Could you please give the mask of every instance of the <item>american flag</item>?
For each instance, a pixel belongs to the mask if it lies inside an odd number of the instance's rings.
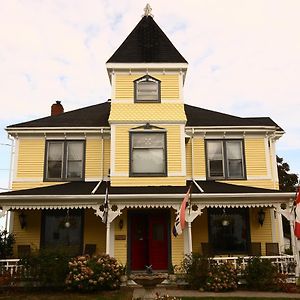
[[[108,195],[109,186],[109,182],[107,181],[106,181],[106,192],[104,202],[104,206],[103,215],[102,222],[106,224],[107,223],[108,215],[109,205],[108,207],[109,202]]]

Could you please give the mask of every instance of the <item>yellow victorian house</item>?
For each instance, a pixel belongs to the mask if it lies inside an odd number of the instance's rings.
[[[279,255],[284,249],[281,212],[281,203],[288,204],[294,194],[278,192],[278,181],[275,146],[276,142],[284,133],[283,129],[268,117],[243,118],[185,104],[183,93],[188,64],[154,20],[147,9],[145,15],[107,62],[106,66],[111,86],[111,99],[102,103],[65,112],[60,102],[53,103],[51,116],[8,126],[6,130],[14,140],[13,191],[0,194],[1,210],[10,212],[10,229],[16,236],[15,257],[45,247],[68,247],[73,254],[106,252],[128,267],[129,271],[142,270],[148,265],[152,265],[154,270],[170,270],[172,266],[180,264],[185,254],[193,252],[217,256]],[[191,202],[185,213],[186,226],[182,234],[175,237],[172,233],[174,222],[189,186],[192,186],[190,197]],[[101,222],[107,216],[107,223]]]

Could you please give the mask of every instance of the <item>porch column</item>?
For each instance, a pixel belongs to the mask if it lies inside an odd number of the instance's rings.
[[[110,255],[110,227],[111,223],[108,221],[107,220],[106,229],[106,254]]]
[[[188,222],[188,249],[190,255],[192,252],[192,231],[191,222]]]
[[[300,273],[299,270],[300,266],[299,253],[297,245],[297,241],[298,242],[295,237],[294,230],[294,222],[293,218],[290,218],[289,222],[290,224],[291,238],[292,244],[292,248],[293,254],[295,258],[296,264],[295,274],[296,278],[298,278]]]

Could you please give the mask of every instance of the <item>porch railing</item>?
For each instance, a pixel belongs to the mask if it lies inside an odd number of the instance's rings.
[[[0,274],[2,275],[6,274],[10,274],[10,276],[12,276],[19,273],[23,268],[24,267],[18,264],[20,260],[21,259],[0,259]]]
[[[278,256],[260,256],[261,259],[271,260],[271,261],[277,268],[279,272],[285,274],[290,278],[295,278],[295,260],[294,256],[290,255],[280,255]],[[0,259],[0,275],[6,274],[10,274],[12,277],[25,271],[23,266],[18,264],[21,259]],[[235,268],[239,267],[244,270],[249,260],[253,259],[253,256],[249,256],[241,257],[235,256],[233,257],[213,257],[212,259],[218,263],[229,262],[233,264]]]
[[[279,272],[284,274],[288,276],[289,277],[295,277],[295,266],[296,264],[294,256],[290,255],[281,255],[277,256],[258,256],[262,259],[267,260],[271,260],[272,264],[276,266]],[[234,257],[213,257],[212,259],[218,263],[218,264],[222,263],[229,262],[233,264],[235,268],[239,267],[243,270],[244,270],[249,260],[253,259],[253,256],[249,256],[241,257],[236,256]]]

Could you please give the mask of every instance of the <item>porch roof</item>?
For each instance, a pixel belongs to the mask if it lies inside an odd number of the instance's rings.
[[[77,208],[92,208],[97,211],[104,202],[106,187],[106,182],[93,182],[73,182],[54,185],[46,187],[19,190],[0,194],[0,203],[3,213],[10,209],[54,209]],[[199,211],[206,207],[275,207],[284,202],[292,202],[294,197],[294,193],[283,193],[276,190],[251,187],[212,181],[196,181],[197,185],[204,191],[202,193],[193,182],[192,195],[192,202],[197,205]],[[117,205],[119,210],[125,208],[171,208],[178,209],[191,181],[188,181],[186,186],[115,187],[109,187],[109,196],[110,206]]]
[[[9,192],[1,193],[0,198],[5,198],[13,196],[34,196],[41,195],[39,196],[56,195],[91,195],[93,191],[99,182],[92,181],[88,182],[71,182],[42,187],[18,190]],[[228,183],[213,181],[196,181],[198,185],[202,188],[203,192],[201,192],[193,182],[192,187],[192,195],[203,194],[201,195],[210,194],[229,194],[244,193],[248,194],[257,193],[280,193],[280,191],[273,189],[269,189],[230,184]],[[109,194],[117,195],[156,194],[185,194],[191,181],[187,181],[187,186],[147,186],[127,187],[123,186],[119,187],[111,186],[109,188]],[[105,195],[106,189],[106,182],[102,181],[98,188],[95,191],[94,195]]]

